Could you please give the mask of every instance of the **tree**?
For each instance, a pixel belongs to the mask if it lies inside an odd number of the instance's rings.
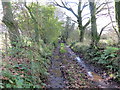
[[[77,4],[78,10],[76,15],[75,11],[67,4],[70,2],[64,2],[61,0],[62,5],[61,5],[55,1],[54,3],[55,5],[60,7],[63,8],[64,8],[72,13],[77,19],[78,26],[80,31],[80,37],[79,41],[82,42],[84,41],[84,35],[86,27],[89,25],[90,21],[89,19],[83,26],[83,24],[82,13],[85,7],[89,5],[86,3],[83,4],[83,6],[81,0],[79,0],[79,3]],[[73,1],[73,3],[74,3],[74,2]]]
[[[69,35],[71,31],[72,26],[71,28],[71,26],[72,22],[71,24],[71,19],[72,18],[68,17],[67,16],[65,26],[63,31],[62,32],[62,38],[61,38],[64,43],[66,43],[68,38],[69,38]]]
[[[39,30],[38,22],[37,21],[31,10],[27,5],[25,1],[24,5],[27,9],[30,15],[32,20],[33,20],[34,25],[35,37],[35,41],[38,43],[40,39]]]
[[[23,5],[23,11],[22,9],[20,13],[19,11],[19,13],[18,17],[15,17],[19,19],[19,26],[22,30],[22,32],[28,32],[32,35],[30,37],[32,40],[33,38],[35,42],[38,42],[42,40],[45,43],[43,44],[48,44],[57,42],[59,35],[60,37],[61,32],[62,26],[61,27],[62,23],[60,21],[59,22],[57,17],[55,17],[55,12],[56,8],[52,5],[48,5],[44,6],[45,5],[41,5],[38,3],[31,3],[26,5],[25,3],[25,8]],[[17,10],[20,11],[19,9]]]
[[[82,15],[84,10],[88,5],[88,3],[86,2],[82,3],[82,0],[79,0],[78,3],[72,2],[64,2],[61,0],[61,4],[60,4],[55,1],[54,2],[55,5],[59,7],[63,8],[69,11],[77,18],[77,22],[79,30],[80,30],[80,34],[79,41],[82,42],[84,41],[84,37],[85,31],[89,24],[90,24],[90,20],[89,17],[85,17],[88,15],[89,15],[89,13],[84,15]],[[107,3],[103,3],[94,8],[97,9],[95,11],[95,15],[99,13],[103,10],[104,10]],[[75,9],[74,11],[71,6],[70,7],[69,3],[73,3],[77,5],[78,8],[77,13],[75,13]],[[83,20],[87,19],[86,18],[88,19],[84,25],[83,24]],[[104,26],[103,28],[105,28]],[[102,30],[103,32],[103,29]]]
[[[118,26],[119,38],[119,44],[120,42],[120,1],[116,2],[118,1],[115,0],[115,11],[116,19]]]
[[[10,2],[4,2],[4,0],[2,0],[3,13],[4,13],[3,19],[2,22],[9,28],[8,33],[9,31],[9,37],[11,42],[11,46],[16,47],[16,44],[19,42],[20,36],[18,28],[18,26],[17,21],[16,23],[13,17],[12,9],[11,4]]]
[[[112,26],[118,37],[118,43],[120,43],[120,30],[119,30],[119,26],[118,26],[118,31],[113,23],[113,18],[110,11],[111,11],[109,6],[108,3],[107,4],[108,15],[109,15],[110,19],[111,20]],[[119,13],[118,8],[119,8],[119,6],[116,6],[116,3],[119,5],[117,2],[115,2],[115,14],[116,14],[115,16],[116,16],[116,21],[117,21],[117,23],[119,23],[117,18],[118,18],[118,14],[116,12],[118,12]],[[107,0],[106,2],[108,2]],[[119,25],[119,24],[118,25]]]
[[[93,2],[90,1],[92,0],[89,0],[89,4],[91,17],[91,36],[92,40],[91,45],[93,47],[97,45],[97,41],[98,37],[97,29],[96,18],[96,10],[95,1],[93,0]]]
[[[89,5],[91,17],[91,38],[92,42],[91,43],[91,47],[97,47],[98,44],[100,40],[102,33],[106,27],[110,25],[110,24],[114,22],[111,20],[111,22],[110,22],[101,28],[100,32],[98,35],[97,29],[96,18],[97,20],[96,15],[99,14],[102,10],[106,10],[106,7],[104,6],[109,5],[107,4],[112,2],[108,2],[100,4],[101,5],[96,8],[96,5],[95,0],[91,0],[93,1],[89,0]],[[103,5],[103,6],[101,9],[100,7]],[[108,10],[108,7],[107,8]]]

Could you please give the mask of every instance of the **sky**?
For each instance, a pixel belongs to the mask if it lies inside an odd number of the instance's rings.
[[[97,24],[98,32],[100,32],[102,28],[110,22],[111,22],[110,17],[107,15],[101,15],[102,13],[106,13],[109,11],[105,10],[106,11],[103,11],[95,17],[99,17],[97,20]],[[112,18],[113,18],[113,22],[115,20],[115,16],[114,13],[111,12],[114,12],[114,3],[113,0],[108,0],[113,2],[110,4],[109,3],[109,7],[113,7],[113,9],[110,10]],[[67,15],[72,17],[73,20],[76,20],[76,18],[71,12],[64,9],[61,9],[66,12]],[[82,16],[84,16],[86,14],[90,13],[89,7],[86,7],[83,12]],[[70,5],[75,12],[76,14],[77,12],[77,5],[75,4],[70,4]],[[105,2],[107,0],[96,0],[98,4]],[[75,1],[71,0],[66,0],[64,1],[74,2],[78,3],[78,0],[73,0]],[[85,22],[89,20],[87,19],[83,21],[83,24],[87,23]],[[60,3],[60,0],[55,0],[59,3]],[[81,0],[84,1],[83,4],[85,1],[88,2],[88,1],[89,0]],[[85,17],[85,18],[88,17],[90,17],[90,14]],[[111,28],[111,25],[107,26],[110,28]],[[106,29],[108,29],[107,27]]]
[[[101,16],[97,19],[98,31],[100,31],[102,27],[103,27],[110,22],[110,17],[106,16],[100,15]],[[77,12],[77,5],[75,3],[79,3],[78,2],[78,0],[73,0],[75,1],[71,0],[64,0],[62,1],[70,2],[70,4],[69,4],[75,12],[76,14]],[[28,2],[34,2],[38,1],[39,3],[44,5],[46,2],[50,2],[53,0],[26,0]],[[70,16],[72,19],[76,21],[76,18],[71,12],[64,9],[61,9],[62,11],[66,13],[66,15]],[[2,20],[2,9],[1,0],[0,1],[0,20]],[[88,7],[86,8],[85,8],[84,12],[83,10],[83,15],[90,13],[89,12],[89,7]],[[106,0],[95,0],[98,2],[96,3],[101,3],[105,1]],[[18,2],[23,2],[24,0],[13,0],[11,1]],[[55,0],[59,3],[61,3],[61,0]],[[88,2],[88,0],[82,0],[82,2]],[[83,24],[85,24],[87,20],[87,19],[83,21]],[[113,4],[112,2],[110,6],[114,6],[114,2]],[[115,20],[114,17],[115,17],[113,13],[113,17],[112,15],[113,19],[114,20]],[[103,11],[103,13],[106,13],[108,11]],[[110,11],[112,12],[115,10],[113,9]],[[8,0],[3,0],[6,1],[10,1]],[[90,17],[90,15],[86,16],[89,17]],[[114,0],[110,0],[108,1],[112,1]],[[72,2],[76,2],[74,3]]]

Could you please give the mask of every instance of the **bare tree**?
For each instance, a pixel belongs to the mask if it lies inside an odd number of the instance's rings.
[[[84,15],[82,15],[84,10],[88,5],[88,3],[86,2],[82,3],[82,0],[78,0],[80,1],[78,3],[74,2],[64,2],[61,0],[61,4],[60,4],[55,1],[54,2],[55,5],[59,7],[63,8],[71,12],[77,19],[78,26],[80,31],[80,37],[79,41],[82,42],[84,41],[84,36],[85,30],[88,26],[90,24],[90,20],[89,17],[85,17],[90,14],[89,13]],[[110,2],[104,2],[102,3],[96,7],[95,8],[95,15],[100,13],[101,11],[106,10],[106,7],[105,7],[107,3],[112,3]],[[70,7],[69,3],[75,3],[73,4],[77,5],[78,9],[77,13],[75,13],[75,9],[74,11],[71,6]],[[106,27],[109,25],[105,25],[101,30],[101,34],[102,34],[102,33],[104,29],[102,29]],[[83,20],[85,20],[85,19],[89,20],[83,25]],[[98,39],[96,42],[97,42],[100,40]],[[102,36],[100,35],[98,35],[98,36]],[[97,32],[96,34],[97,36]]]
[[[79,41],[82,42],[83,42],[84,38],[84,35],[86,27],[89,25],[90,21],[89,19],[83,26],[83,24],[82,13],[86,6],[87,8],[88,4],[86,3],[85,2],[83,6],[81,0],[79,0],[79,3],[71,2],[64,2],[61,0],[62,5],[61,5],[55,1],[54,0],[54,5],[58,6],[67,10],[71,12],[77,19],[78,26],[80,31],[80,37]],[[72,8],[68,3],[75,3],[78,7],[77,15],[75,12]]]
[[[89,0],[89,5],[91,17],[91,38],[92,40],[91,45],[92,47],[96,47],[99,41],[103,31],[104,31],[104,29],[112,23],[113,23],[112,19],[111,22],[110,22],[101,28],[100,33],[98,34],[97,29],[96,18],[97,20],[96,15],[98,14],[102,11],[104,10],[108,10],[108,7],[105,7],[110,3],[112,2],[108,2],[108,1],[104,3],[100,4],[101,5],[96,8],[96,4],[95,0],[92,0],[92,3],[91,0]],[[100,14],[99,18],[101,16]],[[107,14],[106,12],[105,15]],[[100,9],[100,7],[101,7],[101,8]]]

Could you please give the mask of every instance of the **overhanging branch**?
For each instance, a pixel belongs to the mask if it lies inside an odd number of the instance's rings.
[[[74,12],[72,8],[67,7],[63,1],[61,0],[62,5],[61,5],[55,1],[54,0],[55,3],[53,4],[62,8],[64,8],[69,11],[77,18],[78,18],[78,15]]]
[[[111,21],[110,23],[109,23],[102,28],[98,37],[99,39],[101,36],[103,31],[106,27],[112,23]]]

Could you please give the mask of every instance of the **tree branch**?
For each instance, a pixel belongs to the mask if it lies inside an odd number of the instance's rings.
[[[72,19],[71,19],[74,23],[78,23],[78,22]],[[69,16],[65,14],[68,18]]]
[[[86,7],[90,4],[85,3],[84,4],[81,10],[82,12],[85,8]]]
[[[78,15],[74,12],[72,8],[67,7],[63,1],[61,0],[62,5],[58,4],[55,0],[54,2],[56,3],[53,4],[62,8],[64,8],[69,11],[77,18],[78,18]]]
[[[103,8],[109,3],[113,3],[111,2],[107,2],[103,3],[95,9],[97,10],[96,13],[97,14],[103,10],[108,8]],[[99,10],[99,8],[100,8],[100,9]]]
[[[101,36],[103,31],[106,27],[112,23],[111,21],[110,23],[109,23],[102,28],[98,37],[99,39]]]
[[[36,24],[37,22],[37,21],[32,13],[32,12],[28,6],[27,7],[26,3],[25,1],[24,5],[28,11],[31,17],[34,21]]]
[[[83,26],[83,30],[84,29],[90,24],[90,18],[87,23]]]
[[[108,12],[111,22],[114,21],[112,20],[112,17],[110,13],[110,9],[108,3],[107,3],[107,7],[108,7]],[[112,22],[112,26],[115,31],[119,39],[120,38],[119,32],[116,29],[114,26]],[[107,2],[107,1],[106,1]]]

